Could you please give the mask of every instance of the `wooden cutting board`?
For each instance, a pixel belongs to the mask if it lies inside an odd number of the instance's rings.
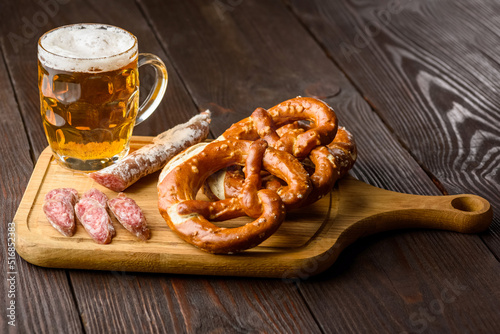
[[[124,192],[135,200],[143,210],[152,233],[151,239],[146,242],[139,241],[115,221],[117,235],[109,245],[99,245],[92,241],[82,226],[78,225],[74,237],[64,237],[49,224],[42,210],[44,195],[53,188],[74,187],[81,194],[94,186],[113,198],[118,194],[99,185],[82,173],[73,172],[60,167],[52,157],[51,151],[48,147],[40,156],[15,217],[16,231],[16,248],[21,257],[33,264],[46,267],[190,274],[271,277],[306,277],[320,273],[331,265],[345,247],[362,237],[382,231],[406,228],[428,228],[448,230],[466,233],[475,233],[487,229],[492,220],[492,211],[487,200],[474,195],[434,196],[422,196],[397,193],[373,187],[351,177],[343,178],[330,194],[311,206],[287,213],[287,219],[275,234],[256,248],[234,255],[212,255],[199,250],[179,239],[169,228],[158,211],[156,185],[159,172],[142,179]],[[149,143],[153,137],[133,137],[131,144],[132,150]],[[237,226],[250,220],[246,217],[218,224],[225,227]]]

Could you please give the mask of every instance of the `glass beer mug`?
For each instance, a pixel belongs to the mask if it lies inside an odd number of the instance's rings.
[[[45,133],[55,158],[61,165],[70,169],[82,171],[92,171],[101,169],[116,162],[128,153],[131,134],[134,126],[140,123],[150,116],[159,104],[165,92],[168,78],[165,65],[158,57],[150,54],[139,54],[137,38],[127,31],[117,27],[101,24],[75,24],[54,29],[44,34],[38,42],[38,82],[40,94],[41,112]],[[149,63],[154,67],[157,81],[145,101],[139,106],[139,86],[138,67]]]

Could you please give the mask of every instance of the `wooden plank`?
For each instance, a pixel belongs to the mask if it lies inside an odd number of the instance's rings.
[[[253,279],[216,279],[187,276],[171,276],[149,275],[117,271],[113,274],[115,279],[109,280],[108,275],[98,272],[89,272],[86,279],[81,280],[82,276],[75,278],[74,283],[82,289],[81,293],[97,298],[83,300],[81,307],[85,309],[84,322],[88,328],[97,328],[102,332],[112,332],[118,329],[129,332],[191,333],[204,332],[226,333],[231,332],[294,332],[319,333],[300,295],[290,286],[278,287],[273,280]],[[104,321],[100,318],[104,312],[109,314],[108,307],[118,308],[121,312],[114,312]],[[123,301],[124,295],[128,301],[133,299],[134,303]],[[109,293],[111,289],[111,284],[116,293]],[[276,307],[276,301],[280,302],[280,307]]]
[[[455,239],[455,243],[463,246],[463,251],[458,254],[452,250],[436,235],[431,232],[402,232],[388,233],[365,239],[363,243],[359,242],[344,251],[332,268],[321,275],[304,280],[298,281],[299,288],[325,333],[350,332],[373,332],[414,333],[437,332],[496,332],[499,322],[498,314],[495,310],[499,307],[497,279],[498,265],[497,260],[486,247],[478,247],[472,243],[461,240],[464,236],[458,235],[448,235]],[[413,243],[428,238],[428,243]],[[351,305],[346,308],[346,300]]]
[[[493,204],[495,210],[494,225],[481,236],[496,256],[500,258],[500,174],[498,170],[499,158],[500,118],[497,111],[500,99],[497,93],[500,68],[497,58],[498,48],[494,42],[500,33],[500,23],[490,13],[498,12],[500,8],[498,1],[442,1],[438,3],[423,1],[376,1],[356,5],[345,1],[333,3],[291,1],[295,12],[361,91],[380,116],[429,173],[433,175],[444,191],[450,193],[472,192],[485,197]]]
[[[0,145],[0,185],[1,192],[0,201],[0,219],[3,223],[0,229],[0,248],[2,252],[0,259],[3,282],[0,286],[0,301],[3,311],[0,321],[0,332],[5,333],[31,332],[44,333],[52,333],[56,329],[66,332],[77,333],[82,332],[79,318],[65,271],[39,268],[28,264],[12,251],[15,244],[12,239],[17,237],[15,228],[12,224],[14,215],[23,195],[24,190],[28,182],[33,166],[30,155],[31,150],[20,114],[19,109],[2,53],[0,57],[0,131],[2,138]]]
[[[189,294],[189,300],[182,295],[176,295],[172,289],[164,289],[173,279],[154,275],[142,275],[136,280],[128,280],[130,273],[118,270],[106,273],[96,273],[84,271],[70,271],[69,274],[85,331],[95,332],[114,331],[144,332],[144,328],[152,328],[161,332],[183,331],[186,326],[195,330],[227,332],[239,328],[255,328],[259,331],[294,332],[298,331],[319,332],[318,328],[297,290],[289,293],[289,288],[277,282],[262,280],[257,286],[253,280],[209,280],[218,294],[206,299],[204,294]],[[7,63],[13,74],[14,87],[19,97],[20,105],[36,158],[45,147],[46,143],[38,112],[38,89],[36,85],[36,72],[35,59],[37,38],[45,31],[61,25],[77,22],[102,22],[126,28],[138,37],[140,52],[150,52],[158,55],[165,61],[169,72],[169,85],[166,99],[154,115],[135,129],[134,134],[145,135],[154,135],[173,125],[186,120],[198,111],[176,73],[176,69],[165,55],[134,2],[71,1],[59,5],[55,15],[48,15],[48,23],[36,28],[36,36],[27,38],[26,44],[21,43],[17,53],[6,39]],[[22,36],[22,28],[18,23],[32,18],[40,11],[46,12],[43,6],[26,0],[15,3],[7,3],[3,9],[2,31],[17,33]],[[176,289],[180,291],[190,291],[195,287],[208,284],[203,278],[188,278],[175,280]],[[234,289],[228,291],[227,285],[236,286],[247,292],[244,298],[237,298],[237,305],[232,305]],[[283,308],[273,312],[261,306],[279,305],[283,298],[288,301]],[[228,305],[225,318],[220,318],[220,305]],[[145,302],[152,311],[147,313],[143,310]],[[182,313],[178,312],[176,304],[182,305]],[[149,288],[144,288],[142,284],[147,284]],[[54,317],[58,317],[58,312],[54,312]]]
[[[150,17],[162,43],[182,76],[197,105],[211,107],[215,112],[214,130],[218,135],[232,122],[246,116],[257,106],[268,107],[296,95],[314,95],[323,98],[337,109],[340,121],[356,134],[360,150],[360,158],[353,171],[354,175],[372,184],[398,191],[425,194],[440,194],[439,190],[408,152],[404,150],[382,121],[291,14],[284,11],[283,5],[278,2],[253,2],[223,3],[225,10],[221,10],[220,2],[180,2],[165,4],[161,1],[145,0],[141,3],[146,14]],[[480,307],[480,301],[486,301],[492,310],[498,307],[498,302],[490,297],[498,291],[495,278],[499,273],[498,262],[477,236],[464,236],[441,232],[414,232],[401,234],[385,234],[379,245],[363,245],[363,256],[350,267],[349,279],[337,280],[337,276],[326,274],[316,280],[299,281],[300,290],[305,294],[316,319],[324,331],[333,331],[332,323],[344,323],[340,328],[355,329],[372,328],[373,317],[377,316],[378,328],[408,330],[408,319],[414,312],[440,298],[445,280],[453,281],[458,273],[463,277],[462,265],[467,267],[468,277],[465,282],[470,283],[467,298],[456,298],[453,309],[467,308],[471,317],[482,318],[486,307]],[[426,322],[428,329],[454,328],[455,324],[462,325],[453,313],[443,313]],[[472,322],[464,324],[472,331],[481,330],[482,322]],[[355,304],[352,300],[361,294],[371,303]],[[474,263],[487,263],[481,272],[475,271]],[[438,266],[436,259],[442,259],[442,269],[433,274],[432,269]],[[380,260],[376,262],[367,255],[376,250]],[[352,252],[345,255],[349,263],[357,259]],[[352,292],[348,299],[335,297],[345,292]],[[380,309],[381,297],[389,303],[385,309]],[[412,267],[407,264],[410,259],[422,265]],[[474,280],[481,281],[482,287],[476,291]],[[411,283],[409,291],[404,289],[408,276]],[[417,296],[413,305],[408,305],[413,293]],[[399,255],[390,261],[386,257],[393,253]],[[329,8],[325,15],[330,15],[336,8]],[[468,306],[472,298],[477,309]],[[488,312],[485,319],[493,318],[493,312]],[[360,275],[367,279],[356,280]],[[476,249],[470,253],[464,249]],[[424,269],[422,274],[414,271]],[[354,319],[353,313],[361,315]],[[472,259],[461,262],[461,258]]]

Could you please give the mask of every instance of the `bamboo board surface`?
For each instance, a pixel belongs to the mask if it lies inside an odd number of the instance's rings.
[[[311,206],[287,213],[287,219],[274,235],[257,247],[236,255],[212,255],[199,250],[179,239],[169,228],[158,211],[156,186],[158,173],[147,176],[128,188],[125,193],[136,201],[143,210],[152,234],[151,239],[145,242],[138,240],[115,221],[116,235],[110,244],[100,245],[93,242],[81,225],[77,224],[77,231],[73,237],[64,237],[51,226],[45,217],[42,207],[45,194],[54,188],[73,187],[81,194],[93,187],[100,189],[110,198],[116,197],[116,193],[97,184],[83,173],[73,172],[59,166],[52,157],[51,149],[47,147],[40,156],[15,217],[17,241],[16,248],[19,254],[30,263],[46,267],[210,275],[224,275],[286,278],[317,274],[330,266],[345,247],[361,237],[386,230],[404,228],[431,228],[452,230],[467,233],[474,233],[487,229],[492,219],[492,211],[488,202],[482,198],[474,195],[430,196],[407,195],[377,188],[349,177],[340,181],[332,192]],[[149,143],[153,137],[132,137],[131,150]],[[218,224],[225,227],[233,227],[251,221],[247,216]]]

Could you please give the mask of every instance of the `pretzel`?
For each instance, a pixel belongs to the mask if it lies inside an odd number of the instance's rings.
[[[332,142],[326,146],[318,146],[311,151],[309,157],[315,168],[310,177],[313,184],[313,189],[304,203],[303,207],[313,203],[327,194],[332,190],[337,180],[345,176],[355,163],[357,156],[357,151],[353,135],[343,127],[339,127],[336,136]]]
[[[272,147],[289,152],[299,159],[307,157],[312,149],[317,146],[329,144],[334,139],[337,129],[337,121],[335,113],[332,108],[325,103],[315,98],[303,97],[297,97],[283,102],[271,108],[266,113],[265,109],[257,108],[251,116],[240,121],[234,124],[222,134],[221,139],[231,139],[254,140],[261,138],[266,139]],[[308,131],[298,134],[290,134],[286,133],[281,136],[277,135],[277,129],[285,125],[295,122],[296,121],[306,121],[310,122]]]
[[[352,134],[343,127],[339,127],[336,135],[333,141],[326,146],[319,146],[313,149],[309,156],[309,160],[303,162],[306,166],[310,171],[310,177],[313,187],[311,192],[306,199],[300,206],[306,206],[318,200],[331,191],[337,180],[345,176],[352,167],[356,160],[357,152],[355,142]],[[241,191],[244,181],[244,176],[239,168],[232,166],[225,170],[225,173],[220,173],[212,177],[205,190],[212,199],[236,197]],[[269,175],[264,178],[262,186],[267,189],[275,191],[279,193],[286,187],[280,179],[273,175]],[[297,123],[293,123],[279,129],[278,133],[303,133],[304,131]],[[217,192],[218,196],[212,191],[216,186],[225,190]],[[298,206],[295,205],[288,205],[287,210]],[[307,166],[308,161],[313,165]],[[224,197],[218,197],[221,193]]]
[[[344,128],[339,128],[335,114],[330,106],[317,99],[297,97],[276,105],[268,110],[257,108],[250,116],[234,124],[212,143],[204,143],[185,151],[170,161],[161,172],[158,185],[159,205],[160,212],[169,226],[180,238],[205,251],[218,254],[228,254],[254,247],[272,235],[284,220],[286,210],[310,204],[330,192],[338,179],[347,173],[356,160],[356,147],[352,135]],[[245,215],[254,218],[252,222],[236,228],[219,228],[211,222],[236,218]],[[196,195],[202,185],[210,201],[196,200]]]
[[[275,192],[264,189],[260,190],[260,164],[280,178],[286,179],[289,186],[294,188],[287,196],[299,204],[304,201],[311,190],[311,182],[301,164],[289,154],[266,146],[265,141],[219,140],[206,145],[202,150],[184,160],[180,158],[170,162],[165,167],[166,173],[160,177],[158,186],[159,208],[161,214],[171,229],[184,240],[207,252],[225,254],[241,251],[255,246],[270,236],[284,220],[285,210],[282,200]],[[221,169],[234,164],[246,165],[246,179],[243,186],[241,196],[216,202],[199,201],[194,198],[208,176]],[[245,213],[256,219],[252,222],[236,228],[219,228],[208,220],[232,218]]]

